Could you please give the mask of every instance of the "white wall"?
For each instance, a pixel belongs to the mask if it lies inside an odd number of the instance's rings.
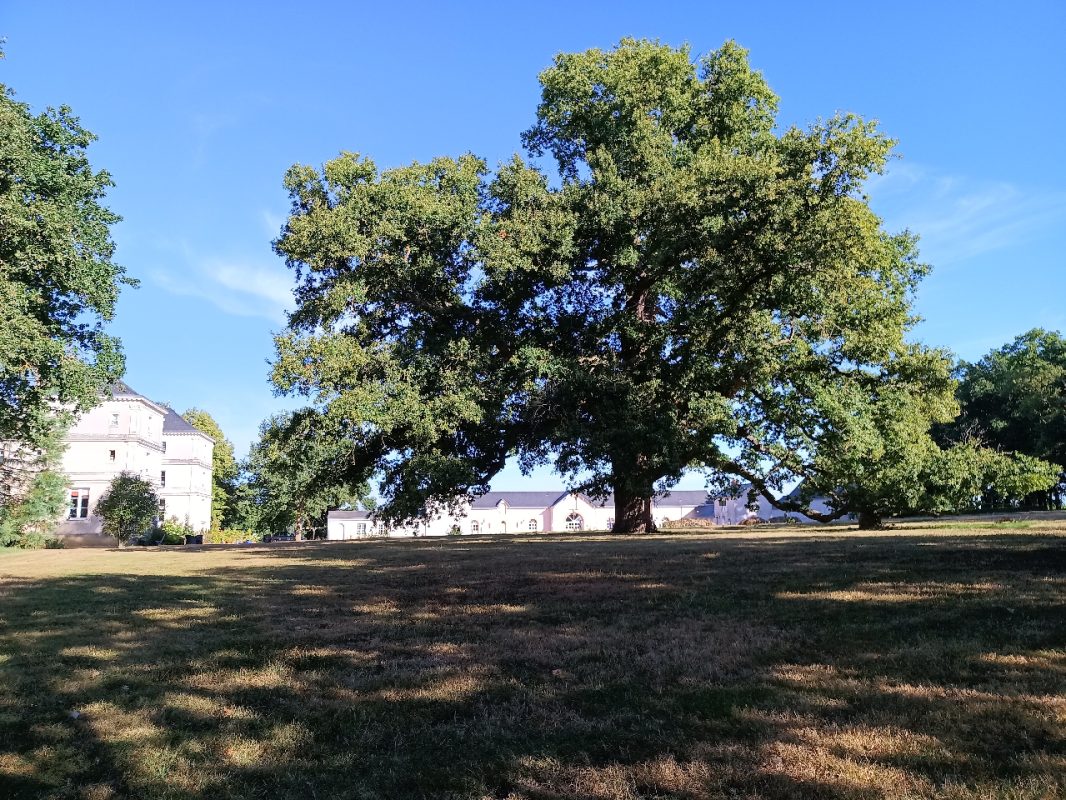
[[[208,437],[189,432],[168,433],[163,436],[166,448],[161,468],[166,471],[166,485],[159,490],[160,497],[165,500],[165,518],[177,518],[179,523],[187,523],[196,531],[207,531],[211,524],[212,478],[211,464],[214,444]]]
[[[62,460],[62,469],[68,478],[70,490],[89,490],[89,517],[69,519],[66,509],[56,533],[64,535],[100,534],[103,522],[92,513],[98,501],[106,492],[112,480],[120,473],[127,472],[147,479],[157,487],[162,467],[162,414],[159,409],[142,400],[134,398],[109,399],[79,417],[67,435],[67,447]]]

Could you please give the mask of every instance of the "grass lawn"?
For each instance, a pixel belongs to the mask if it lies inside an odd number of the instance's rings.
[[[777,530],[654,536],[557,536],[336,543],[178,552],[66,550],[0,555],[0,798],[684,798],[1066,798],[1066,522],[1031,523],[1026,527],[914,526],[884,533]]]

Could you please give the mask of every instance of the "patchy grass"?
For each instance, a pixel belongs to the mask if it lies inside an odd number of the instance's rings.
[[[1013,798],[1066,797],[1066,532],[1062,523],[1034,523],[1026,531],[916,527],[875,534],[787,529],[652,536],[559,536],[364,542],[171,552],[81,550],[20,552],[0,560],[0,798],[531,798]]]

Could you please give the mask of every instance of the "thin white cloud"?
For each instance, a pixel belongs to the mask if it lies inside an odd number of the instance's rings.
[[[286,221],[286,216],[278,214],[270,210],[265,209],[260,211],[260,219],[265,231],[273,238],[279,235],[282,227]]]
[[[1066,192],[1059,190],[1040,190],[1002,182],[983,182],[938,173],[915,165],[893,164],[884,176],[878,176],[869,182],[868,189],[874,208],[880,212],[891,230],[906,228],[920,236],[920,246],[924,260],[939,265],[954,264],[985,253],[1018,245],[1061,227],[1066,215]]]
[[[265,318],[276,324],[285,324],[287,311],[293,307],[293,278],[282,266],[271,266],[224,259],[189,260],[193,261],[191,270],[183,270],[180,276],[168,271],[157,269],[152,274],[152,278],[160,286],[171,293],[205,299],[222,311],[233,315]]]

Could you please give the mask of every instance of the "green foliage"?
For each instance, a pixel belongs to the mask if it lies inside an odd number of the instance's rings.
[[[49,546],[50,535],[58,522],[65,503],[66,478],[58,470],[63,448],[62,436],[65,430],[60,420],[54,417],[39,431],[36,448],[8,442],[3,447],[4,456],[0,456],[0,546],[14,546],[26,548]]]
[[[256,542],[261,540],[261,535],[252,530],[238,529],[225,529],[221,530],[213,530],[205,534],[205,542],[213,544],[229,544],[250,541]]]
[[[100,203],[113,181],[105,171],[94,172],[85,155],[94,137],[65,106],[33,116],[27,105],[14,101],[12,90],[0,83],[0,258],[0,441],[16,441],[37,449],[48,439],[57,406],[72,412],[95,407],[106,387],[121,376],[124,364],[118,341],[106,333],[103,325],[112,319],[120,287],[135,284],[111,259],[114,250],[109,227],[120,219]]]
[[[188,522],[181,522],[176,517],[172,516],[161,522],[158,527],[154,528],[150,535],[150,541],[155,544],[170,545],[184,545],[187,537],[197,533]]]
[[[211,529],[217,530],[233,523],[236,513],[234,506],[237,480],[239,475],[239,468],[232,443],[225,437],[219,425],[208,412],[192,407],[182,415],[189,424],[211,437],[215,441],[212,460],[212,512]]]
[[[370,505],[367,484],[336,483],[333,479],[338,459],[346,458],[351,443],[337,438],[327,419],[309,408],[293,413],[279,414],[265,421],[260,429],[260,439],[253,445],[246,465],[247,483],[242,495],[246,526],[261,531],[275,533],[294,531],[298,537],[310,538],[325,531],[327,510],[344,505]]]
[[[989,353],[976,363],[961,363],[958,395],[962,411],[958,419],[942,433],[949,440],[974,435],[1003,451],[1014,451],[1060,465],[1066,465],[1066,339],[1060,333],[1034,329],[1016,338],[1013,342]],[[1049,492],[1039,489],[1030,492],[1026,502],[1043,507],[1061,507],[1066,499],[1066,472],[1061,474]],[[1019,498],[1016,490],[1005,493],[1007,498]]]
[[[103,533],[116,537],[120,546],[145,532],[149,527],[158,509],[158,500],[150,482],[138,476],[123,472],[112,480],[107,493],[98,501],[94,513],[103,519]]]
[[[894,143],[872,123],[846,113],[801,129],[776,130],[777,98],[732,41],[694,65],[689,51],[626,38],[613,50],[560,55],[544,73],[536,123],[522,138],[533,162],[517,156],[492,173],[473,154],[380,171],[370,159],[346,152],[317,171],[297,164],[285,175],[293,210],[275,246],[298,277],[297,307],[277,344],[272,380],[279,391],[307,397],[315,411],[301,412],[332,444],[304,480],[322,489],[380,479],[384,518],[417,517],[426,502],[482,491],[511,454],[527,469],[549,462],[574,486],[598,495],[614,490],[617,531],[651,530],[651,494],[676,482],[685,469],[702,468],[716,481],[744,478],[766,496],[798,477],[835,494],[839,504],[828,520],[853,510],[875,512],[897,501],[926,505],[933,483],[922,472],[947,469],[928,429],[956,412],[947,354],[907,342],[914,291],[929,268],[919,261],[914,235],[886,232],[861,192],[868,176],[882,171]],[[539,165],[554,158],[555,172]]]

